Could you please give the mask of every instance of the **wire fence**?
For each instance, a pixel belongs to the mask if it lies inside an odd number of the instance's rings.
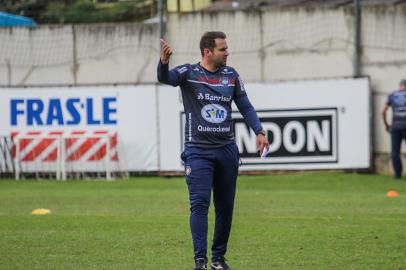
[[[352,62],[354,51],[355,20],[353,11],[350,7],[309,9],[301,8],[209,13],[169,14],[167,18],[167,38],[174,50],[172,65],[188,62],[196,62],[199,57],[198,43],[202,34],[209,30],[221,30],[226,32],[233,63],[236,67],[245,71],[247,81],[265,81],[285,79],[301,79],[309,76],[304,68],[295,70],[273,71],[278,67],[287,63],[287,59],[294,57],[299,64],[302,60],[311,67],[314,62],[310,55],[317,59],[316,54],[326,57],[340,57],[345,63],[346,73],[338,73],[337,76],[352,75]],[[54,25],[42,25],[35,29],[21,28],[0,28],[0,71],[4,74],[0,78],[0,85],[24,85],[32,83],[53,84],[59,79],[46,76],[47,72],[60,77],[60,84],[101,83],[154,83],[156,79],[154,73],[156,62],[159,54],[158,27],[157,23],[147,24],[128,23],[122,24]],[[366,8],[362,12],[362,59],[364,65],[404,65],[406,61],[406,16],[402,9],[389,6],[384,8]],[[313,77],[324,77],[323,69],[313,71]],[[332,62],[330,76],[334,75],[335,70]],[[378,57],[387,53],[390,57]]]

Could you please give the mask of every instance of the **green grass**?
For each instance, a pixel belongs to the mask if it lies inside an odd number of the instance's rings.
[[[70,181],[66,182],[46,181],[0,181],[0,269],[42,269],[137,269],[144,270],[179,269],[192,270],[192,247],[189,229],[189,210],[186,186],[182,178],[168,179],[150,177],[109,182],[97,181]],[[239,176],[233,228],[227,257],[234,270],[303,269],[406,269],[406,180],[396,181],[384,176],[337,173],[314,173],[306,174],[255,176]],[[29,213],[35,208],[47,208],[53,212],[50,216],[34,216]],[[385,194],[391,189],[397,190],[401,196],[389,199]],[[211,208],[209,240],[213,229],[213,212]]]

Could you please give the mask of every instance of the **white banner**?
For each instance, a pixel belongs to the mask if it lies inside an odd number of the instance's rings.
[[[246,90],[250,100],[257,112],[262,124],[268,135],[270,143],[270,152],[266,158],[261,159],[256,151],[255,134],[247,126],[234,105],[233,117],[235,121],[234,129],[242,163],[240,170],[246,171],[255,170],[285,170],[370,168],[370,92],[368,79],[338,79],[336,80],[310,81],[303,81],[275,84],[246,84]],[[160,89],[159,97],[166,102],[165,114],[160,116],[161,122],[166,122],[162,132],[172,130],[162,137],[160,166],[162,170],[182,170],[180,156],[183,140],[178,140],[183,131],[182,109],[177,89]],[[175,118],[182,123],[175,123]]]
[[[18,156],[23,171],[54,171],[58,141],[53,137],[60,136],[66,137],[65,154],[66,161],[73,167],[86,171],[103,170],[101,162],[105,160],[107,139],[97,137],[104,135],[110,138],[112,168],[121,171],[154,171],[158,170],[157,161],[157,145],[156,86],[85,86],[83,87],[52,87],[0,89],[0,107],[4,109],[0,117],[0,134],[4,136],[11,136],[20,141]]]
[[[68,137],[65,159],[71,163],[80,163],[83,171],[94,171],[106,155],[106,139],[98,139],[94,136],[108,136],[111,145],[110,158],[118,171],[183,171],[180,155],[183,148],[183,107],[179,89],[175,87],[143,85],[141,86],[109,86],[6,88],[0,89],[0,105],[4,112],[0,116],[0,135],[21,138],[19,148],[18,158],[27,170],[55,170],[55,153],[58,141],[50,139],[56,136]],[[247,93],[256,110],[271,143],[268,156],[264,159],[259,158],[256,150],[255,135],[247,126],[235,106],[233,107],[234,129],[243,165],[240,170],[286,170],[370,168],[370,96],[368,79],[336,79],[338,80],[306,81],[275,84],[246,84]],[[84,138],[74,139],[75,135]]]

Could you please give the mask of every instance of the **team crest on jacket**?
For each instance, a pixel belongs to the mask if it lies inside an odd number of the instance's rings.
[[[229,79],[226,77],[221,77],[220,79],[220,83],[224,86],[228,86],[229,82]]]
[[[192,172],[192,170],[190,166],[186,166],[185,170],[185,174],[188,175]]]

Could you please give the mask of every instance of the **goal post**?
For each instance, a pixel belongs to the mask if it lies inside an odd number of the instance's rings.
[[[10,136],[6,136],[0,135],[0,174],[3,178],[3,176],[7,177],[11,177],[15,174],[14,159],[13,161],[12,150],[13,144],[12,140]]]
[[[65,180],[69,178],[98,178],[103,177],[107,180],[111,180],[114,172],[120,172],[117,148],[117,133],[112,134],[106,133],[98,133],[64,134],[61,133],[57,134],[21,134],[13,137],[14,144],[12,148],[15,171],[15,179],[19,180],[23,174],[33,174],[40,179],[42,175],[53,176],[58,180]]]

